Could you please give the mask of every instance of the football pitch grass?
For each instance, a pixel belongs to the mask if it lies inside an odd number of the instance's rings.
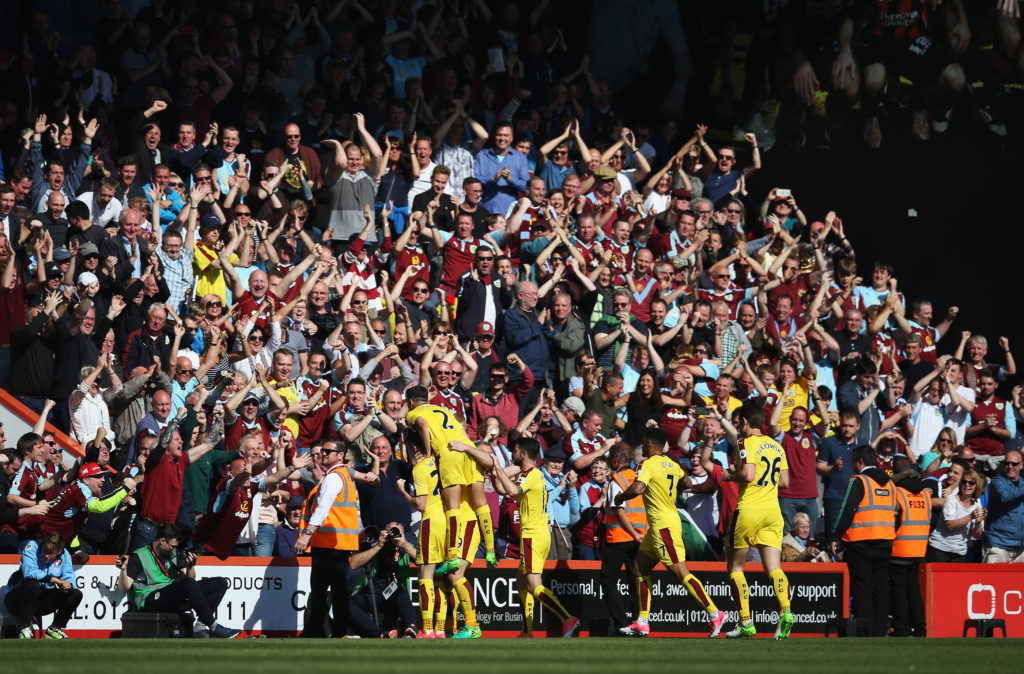
[[[1024,642],[1018,639],[843,639],[793,638],[784,642],[762,639],[738,641],[691,638],[609,639],[599,638],[566,640],[550,638],[533,640],[485,639],[472,641],[243,639],[230,641],[138,640],[0,641],[0,661],[3,672],[73,672],[77,674],[114,671],[234,674],[261,672],[325,672],[451,674],[455,672],[535,674],[539,672],[713,672],[717,674],[751,671],[761,674],[788,674],[799,671],[872,673],[956,671],[960,669],[1005,672],[1020,671]]]

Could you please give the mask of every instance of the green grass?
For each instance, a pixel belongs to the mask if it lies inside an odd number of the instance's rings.
[[[289,640],[188,641],[164,640],[2,641],[0,656],[4,671],[25,674],[32,672],[108,673],[126,668],[145,674],[152,672],[212,672],[219,674],[262,672],[330,672],[448,674],[455,672],[535,674],[542,672],[630,671],[634,672],[713,672],[720,674],[741,671],[786,674],[797,671],[874,673],[949,671],[964,668],[971,672],[980,665],[988,672],[1019,671],[1022,643],[1013,639],[791,639],[783,643],[766,640],[736,641],[696,639],[575,639],[570,642],[552,638],[529,641],[504,639],[452,642],[343,640],[339,641]]]

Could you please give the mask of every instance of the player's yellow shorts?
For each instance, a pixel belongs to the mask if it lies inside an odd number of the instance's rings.
[[[433,564],[438,564],[444,561],[446,552],[447,524],[443,513],[433,517],[425,518],[421,521],[416,560],[416,565]]]
[[[532,534],[528,536],[521,536],[520,543],[520,561],[519,570],[526,574],[542,573],[550,550],[551,540],[550,531],[545,531]]]
[[[658,528],[652,526],[648,529],[640,546],[639,550],[650,558],[658,560],[668,567],[686,560],[685,549],[682,537],[681,525]]]
[[[463,485],[467,484],[465,463],[477,463],[463,453],[445,449],[438,454],[439,473],[439,477],[442,488],[458,485]]]
[[[784,520],[779,510],[765,509],[735,510],[728,534],[727,543],[731,549],[737,549],[753,547],[759,545],[781,549],[784,530]]]
[[[464,484],[468,485],[484,481],[484,476],[481,470],[480,465],[474,458],[466,454],[464,457],[464,474],[465,480]]]
[[[476,558],[476,554],[480,546],[481,540],[480,528],[474,512],[471,516],[460,516],[458,536],[458,555],[460,559],[471,562]]]

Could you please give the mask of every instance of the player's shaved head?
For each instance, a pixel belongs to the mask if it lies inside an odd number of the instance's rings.
[[[668,437],[664,430],[657,428],[649,428],[644,431],[643,442],[644,446],[648,448],[649,452],[648,456],[651,456],[663,453],[668,441]]]

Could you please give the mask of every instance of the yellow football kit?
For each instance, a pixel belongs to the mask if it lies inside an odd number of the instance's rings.
[[[647,458],[642,464],[636,480],[645,484],[647,488],[642,495],[649,525],[639,550],[652,559],[658,559],[667,567],[685,561],[685,550],[682,537],[682,527],[676,504],[676,499],[680,483],[686,474],[678,463],[666,456],[659,455]]]
[[[749,483],[740,483],[738,500],[729,535],[729,545],[734,549],[764,545],[780,549],[784,532],[784,523],[781,513],[778,495],[778,487],[781,471],[789,469],[784,449],[774,440],[766,436],[754,435],[740,440],[737,444],[735,464],[737,470],[741,470],[745,464],[755,465],[755,479]]]

